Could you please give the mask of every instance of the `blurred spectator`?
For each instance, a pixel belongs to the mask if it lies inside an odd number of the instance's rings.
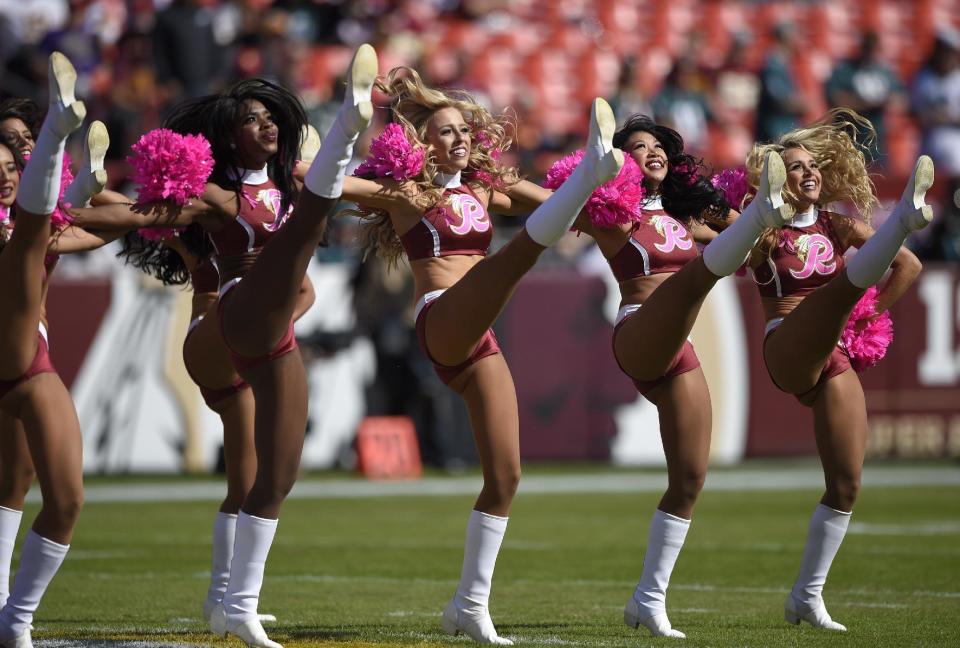
[[[617,90],[610,103],[619,124],[623,123],[631,116],[635,114],[652,115],[652,108],[641,86],[636,70],[636,61],[635,57],[628,57],[621,68],[621,72]]]
[[[35,45],[49,32],[63,27],[69,19],[70,11],[67,0],[0,0],[0,60],[6,61],[23,46]]]
[[[938,181],[946,180],[948,201],[946,212],[934,226],[928,246],[920,252],[928,259],[960,260],[960,32],[952,29],[938,32],[930,58],[915,78],[912,90],[913,108],[919,120],[922,131],[922,152],[930,155],[935,161]]]
[[[61,28],[50,30],[41,41],[40,48],[45,53],[60,51],[68,57],[76,70],[78,75],[76,88],[77,96],[90,96],[93,83],[93,77],[101,63],[101,42],[98,36],[99,25],[89,22],[87,15],[92,3],[88,0],[71,0],[70,5],[71,10],[68,22]]]
[[[170,88],[170,94],[177,96],[194,97],[210,93],[223,86],[224,62],[224,48],[215,40],[214,25],[214,10],[204,6],[202,0],[173,0],[167,8],[157,13],[153,34],[154,49],[158,80]]]
[[[654,119],[659,123],[674,129],[682,135],[687,150],[692,153],[702,153],[707,145],[707,121],[712,118],[707,92],[709,84],[706,78],[701,72],[694,58],[688,54],[683,54],[676,60],[660,91],[653,100]]]
[[[759,143],[773,141],[785,132],[797,126],[801,117],[807,110],[807,104],[798,91],[798,86],[791,70],[792,59],[798,46],[798,38],[794,27],[790,24],[782,23],[775,27],[773,32],[774,42],[768,54],[760,73],[760,96],[757,108],[756,138]]]
[[[879,38],[875,32],[865,32],[861,40],[860,51],[856,57],[838,63],[828,80],[825,89],[830,105],[851,108],[870,120],[878,134],[876,140],[869,148],[869,153],[874,161],[886,166],[886,131],[884,116],[887,110],[904,111],[907,102],[904,88],[890,67],[881,60],[879,53]],[[858,139],[860,144],[864,144],[864,133],[860,131]]]
[[[716,98],[718,112],[722,112],[725,120],[733,120],[744,125],[752,125],[757,108],[760,92],[760,83],[756,69],[749,64],[748,57],[751,38],[746,32],[737,32],[734,36],[729,50],[724,60],[713,73],[713,87]]]

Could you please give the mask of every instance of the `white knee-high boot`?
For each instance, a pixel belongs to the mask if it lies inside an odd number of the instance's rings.
[[[48,65],[50,102],[47,113],[28,163],[21,177],[16,203],[23,210],[34,215],[48,215],[53,212],[59,198],[64,146],[67,136],[81,124],[86,112],[84,104],[75,100],[74,89],[77,74],[70,62],[62,53],[54,52],[49,59]]]
[[[209,622],[211,631],[221,636],[233,634],[252,646],[260,648],[281,648],[280,644],[272,641],[268,638],[258,617],[257,609],[264,576],[266,562],[276,531],[278,520],[255,517],[242,511],[237,516],[234,548],[228,585],[222,602],[213,607]]]
[[[348,72],[346,94],[335,120],[324,138],[306,174],[304,182],[307,189],[316,195],[327,198],[337,198],[341,196],[346,169],[352,158],[354,146],[360,133],[368,126],[373,113],[371,95],[378,68],[376,51],[369,45],[364,43],[356,50]]]
[[[80,208],[88,206],[93,196],[103,191],[108,179],[104,166],[104,157],[109,145],[109,136],[105,125],[100,121],[93,121],[89,127],[85,143],[83,158],[77,173],[64,194],[64,202],[75,208]]]
[[[657,509],[653,515],[648,536],[648,541],[641,577],[631,598],[624,609],[624,622],[635,629],[642,625],[649,629],[652,636],[664,636],[678,638],[685,638],[685,634],[672,628],[666,612],[666,593],[672,572],[685,540],[690,524],[690,520],[669,514]]]
[[[0,644],[18,638],[26,637],[26,641],[20,640],[20,645],[29,645],[29,634],[34,615],[46,590],[62,563],[69,549],[69,545],[63,545],[44,538],[31,530],[27,533],[24,543],[19,566],[9,598],[0,615]]]
[[[798,577],[785,602],[785,620],[798,625],[801,619],[816,627],[845,632],[845,626],[833,621],[826,609],[822,599],[822,591],[830,568],[843,540],[849,524],[850,513],[835,510],[819,503],[813,514],[808,531],[808,536]]]
[[[794,208],[784,203],[781,192],[786,180],[786,171],[781,157],[776,152],[769,152],[765,158],[760,178],[760,184],[757,195],[744,210],[739,217],[716,238],[706,246],[703,252],[703,261],[710,272],[719,277],[731,275],[738,269],[752,249],[765,229],[781,227],[794,216]]]
[[[612,110],[605,100],[597,97],[592,106],[589,132],[583,159],[559,188],[527,218],[525,225],[528,235],[536,242],[545,247],[555,244],[570,228],[592,193],[597,187],[615,177],[619,172],[624,160],[622,151],[613,148],[612,139],[617,125]]]
[[[929,156],[920,156],[900,200],[886,220],[847,263],[846,271],[848,279],[857,287],[866,289],[877,283],[889,267],[909,234],[913,231],[924,228],[931,222],[933,215],[932,208],[924,203],[926,191],[932,186],[934,175],[934,164]]]
[[[474,510],[468,520],[461,577],[456,595],[444,610],[441,622],[444,630],[449,634],[463,633],[480,643],[502,645],[514,645],[511,640],[498,636],[489,614],[488,605],[496,559],[507,527],[508,518],[495,516]]]
[[[1,610],[9,595],[10,587],[10,577],[11,563],[19,528],[22,518],[22,511],[18,511],[4,507],[0,507],[0,608]]]

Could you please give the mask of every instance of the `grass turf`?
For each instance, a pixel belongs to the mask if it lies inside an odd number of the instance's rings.
[[[850,628],[844,635],[785,624],[781,605],[799,564],[808,520],[819,494],[813,491],[704,493],[672,580],[668,608],[673,625],[687,634],[686,646],[898,646],[960,646],[960,488],[865,488],[824,594],[833,617]],[[470,646],[467,640],[447,638],[439,629],[439,613],[455,590],[460,567],[465,523],[472,501],[469,497],[360,498],[287,501],[270,559],[260,609],[277,615],[279,623],[267,625],[271,637],[289,647],[393,645]],[[240,641],[211,638],[199,617],[209,570],[209,537],[216,503],[155,503],[86,505],[68,559],[48,592],[36,618],[34,637],[50,646],[114,645],[117,640],[239,647]],[[497,568],[490,610],[501,634],[530,645],[637,646],[681,645],[673,639],[655,639],[622,625],[622,608],[641,570],[648,521],[660,496],[645,494],[522,495],[517,499]],[[29,505],[24,520],[30,520],[37,507]]]

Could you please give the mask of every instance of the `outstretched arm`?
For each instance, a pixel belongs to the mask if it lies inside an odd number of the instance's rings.
[[[879,287],[876,307],[877,315],[888,309],[903,296],[919,275],[922,269],[922,265],[918,258],[906,247],[901,247],[891,265],[891,271],[885,283]],[[833,218],[834,223],[839,234],[848,245],[859,248],[873,235],[874,231],[870,226],[860,221]]]
[[[123,194],[112,190],[105,189],[91,198],[91,205],[94,207],[107,204],[127,204],[131,203],[130,198]]]
[[[526,180],[521,180],[500,191],[493,191],[490,200],[489,211],[506,215],[528,215],[551,196],[553,191]]]
[[[123,232],[119,230],[107,231],[88,231],[75,226],[68,226],[63,230],[54,234],[51,238],[48,248],[48,253],[65,254],[89,251],[97,249],[122,236]]]
[[[87,230],[112,230],[127,231],[149,227],[167,228],[182,227],[198,222],[209,231],[215,231],[221,227],[223,215],[227,213],[227,207],[232,201],[232,194],[209,184],[205,194],[181,206],[171,202],[157,202],[137,204],[131,202],[109,203],[87,208],[73,209],[68,210],[75,224]]]
[[[419,192],[413,182],[399,183],[389,179],[380,179],[370,180],[347,175],[344,179],[342,198],[367,207],[388,211],[395,211],[418,210],[415,200]]]

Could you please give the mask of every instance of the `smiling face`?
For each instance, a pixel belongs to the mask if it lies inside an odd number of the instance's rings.
[[[818,164],[809,151],[799,147],[787,148],[781,155],[787,172],[787,187],[793,195],[799,199],[799,204],[795,205],[799,212],[804,212],[819,201],[822,183],[822,178]]]
[[[654,135],[646,131],[635,131],[626,140],[623,147],[624,152],[630,155],[641,169],[645,179],[644,184],[653,191],[657,190],[665,178],[668,172],[667,154],[663,146]]]
[[[7,207],[11,207],[15,202],[20,179],[20,174],[13,153],[6,145],[0,144],[0,205]]]
[[[0,122],[0,133],[6,134],[13,142],[15,142],[21,153],[26,154],[32,152],[35,143],[32,133],[24,122],[20,119],[16,117],[8,117]]]
[[[279,132],[270,112],[261,102],[255,99],[251,99],[244,102],[244,109],[241,113],[239,128],[234,142],[238,164],[245,168],[254,169],[261,168],[277,153]]]
[[[465,121],[459,110],[452,107],[436,110],[427,122],[426,137],[428,148],[428,153],[432,153],[435,159],[439,170],[446,173],[454,173],[461,171],[467,167],[471,150],[471,128]]]

